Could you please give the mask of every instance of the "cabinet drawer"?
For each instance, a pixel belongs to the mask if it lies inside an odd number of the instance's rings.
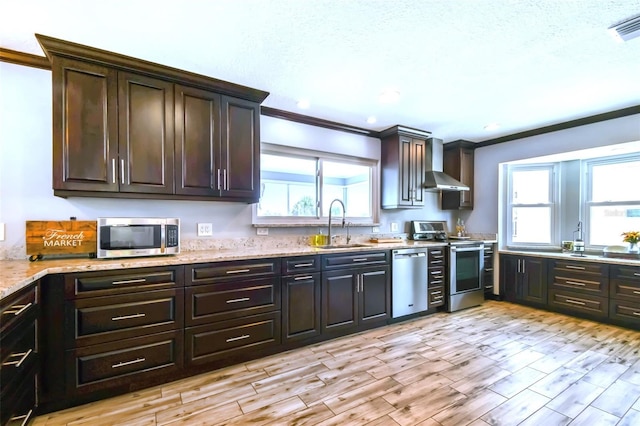
[[[28,371],[36,364],[37,352],[37,321],[33,317],[32,320],[19,328],[14,329],[11,333],[2,336],[0,347],[1,360],[0,371],[0,380],[3,394],[7,387],[17,384],[27,371]]]
[[[551,259],[551,269],[557,274],[563,271],[563,275],[573,277],[590,277],[608,276],[608,265],[604,264],[585,262],[575,262]]]
[[[389,264],[389,251],[380,251],[378,252],[344,253],[345,254],[325,255],[322,256],[322,269],[331,269],[342,268],[352,266],[377,265]]]
[[[6,385],[3,381],[2,386],[2,393],[0,396],[0,424],[8,426],[21,426],[29,424],[31,419],[35,416],[35,408],[37,400],[36,394],[37,390],[37,366],[34,365],[22,375],[22,380],[14,385]]]
[[[187,305],[185,315],[187,325],[196,325],[233,318],[256,314],[280,309],[280,277],[275,277],[267,279],[247,280],[190,287],[186,288]]]
[[[627,266],[611,265],[610,268],[610,298],[619,298],[640,301],[640,267]]]
[[[596,295],[606,297],[608,293],[608,283],[606,277],[592,279],[576,278],[556,274],[553,278],[552,287],[559,289],[582,292]]]
[[[428,249],[428,264],[429,268],[434,267],[441,266],[445,266],[445,248],[440,248],[436,249]]]
[[[234,355],[251,357],[251,353],[255,353],[261,349],[279,345],[281,328],[280,319],[280,312],[274,312],[189,328],[185,330],[186,347],[185,351],[187,363],[194,365],[204,364]]]
[[[75,333],[67,333],[66,348],[96,344],[182,328],[183,324],[184,289],[169,289],[124,295],[75,300],[67,303],[67,322],[72,326]]]
[[[33,284],[28,287],[3,299],[0,308],[0,334],[4,335],[11,329],[19,326],[23,319],[32,316],[38,309],[38,289],[37,284]]]
[[[445,279],[445,270],[444,266],[440,266],[436,267],[428,267],[428,286],[431,287],[443,286]]]
[[[107,388],[131,384],[149,377],[168,374],[177,372],[182,367],[183,353],[183,333],[181,329],[169,332],[156,334],[148,336],[69,350],[65,352],[68,391],[72,393],[90,392]]]
[[[640,328],[640,301],[633,301],[610,299],[609,312],[609,317],[614,320],[625,323],[625,325],[630,325],[637,329]]]
[[[272,276],[278,274],[280,270],[280,259],[265,259],[261,260],[236,261],[228,262],[224,262],[196,265],[190,265],[186,266],[187,285],[193,285],[208,284],[221,281],[225,281],[241,279],[248,277],[254,278],[264,276]]]
[[[445,298],[444,297],[444,286],[440,287],[429,287],[428,292],[428,303],[429,307],[433,307],[440,306],[444,305]]]
[[[70,299],[89,297],[95,297],[120,294],[128,294],[134,291],[140,292],[165,288],[182,287],[184,283],[184,270],[182,266],[168,268],[154,268],[130,269],[123,273],[108,272],[74,273],[64,275],[65,287],[65,298]]]
[[[286,258],[282,260],[282,275],[289,275],[301,273],[315,272],[320,270],[320,258],[319,254],[314,256],[306,256]]]
[[[608,316],[608,299],[603,297],[589,295],[562,291],[551,289],[549,291],[549,306],[565,311],[582,312],[593,316],[602,318]]]

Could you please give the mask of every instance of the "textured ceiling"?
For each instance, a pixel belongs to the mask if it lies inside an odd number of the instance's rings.
[[[480,141],[640,104],[640,38],[617,44],[606,31],[609,26],[640,13],[639,0],[315,0],[210,0],[114,0],[101,2],[49,0],[0,0],[0,47],[42,55],[33,33],[39,33],[203,74],[271,92],[263,105],[375,130],[398,124],[427,130],[447,141],[461,139]],[[387,87],[401,92],[399,101],[382,105],[378,97]],[[312,107],[303,111],[295,105],[299,98],[309,98]],[[495,122],[502,124],[498,130],[486,131],[484,125]],[[379,120],[373,125],[365,121],[373,114]]]

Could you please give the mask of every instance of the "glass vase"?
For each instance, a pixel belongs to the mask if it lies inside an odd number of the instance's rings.
[[[640,249],[638,245],[638,243],[629,243],[629,245],[628,252],[637,254],[640,253]]]

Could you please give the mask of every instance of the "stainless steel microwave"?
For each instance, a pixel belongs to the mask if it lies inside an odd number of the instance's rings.
[[[166,255],[178,254],[180,250],[180,221],[176,218],[97,218],[97,258],[116,258]]]

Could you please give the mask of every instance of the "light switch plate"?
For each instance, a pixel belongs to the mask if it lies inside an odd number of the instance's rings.
[[[257,228],[256,230],[256,234],[264,236],[264,235],[268,235],[269,231],[269,229],[267,228]]]
[[[380,232],[380,228],[378,226],[374,226],[373,228],[372,226],[372,233],[378,233]]]
[[[390,224],[390,228],[391,232],[397,232],[398,230],[398,223],[394,222],[393,222]]]
[[[197,235],[200,236],[213,236],[212,223],[198,223],[197,226]]]

